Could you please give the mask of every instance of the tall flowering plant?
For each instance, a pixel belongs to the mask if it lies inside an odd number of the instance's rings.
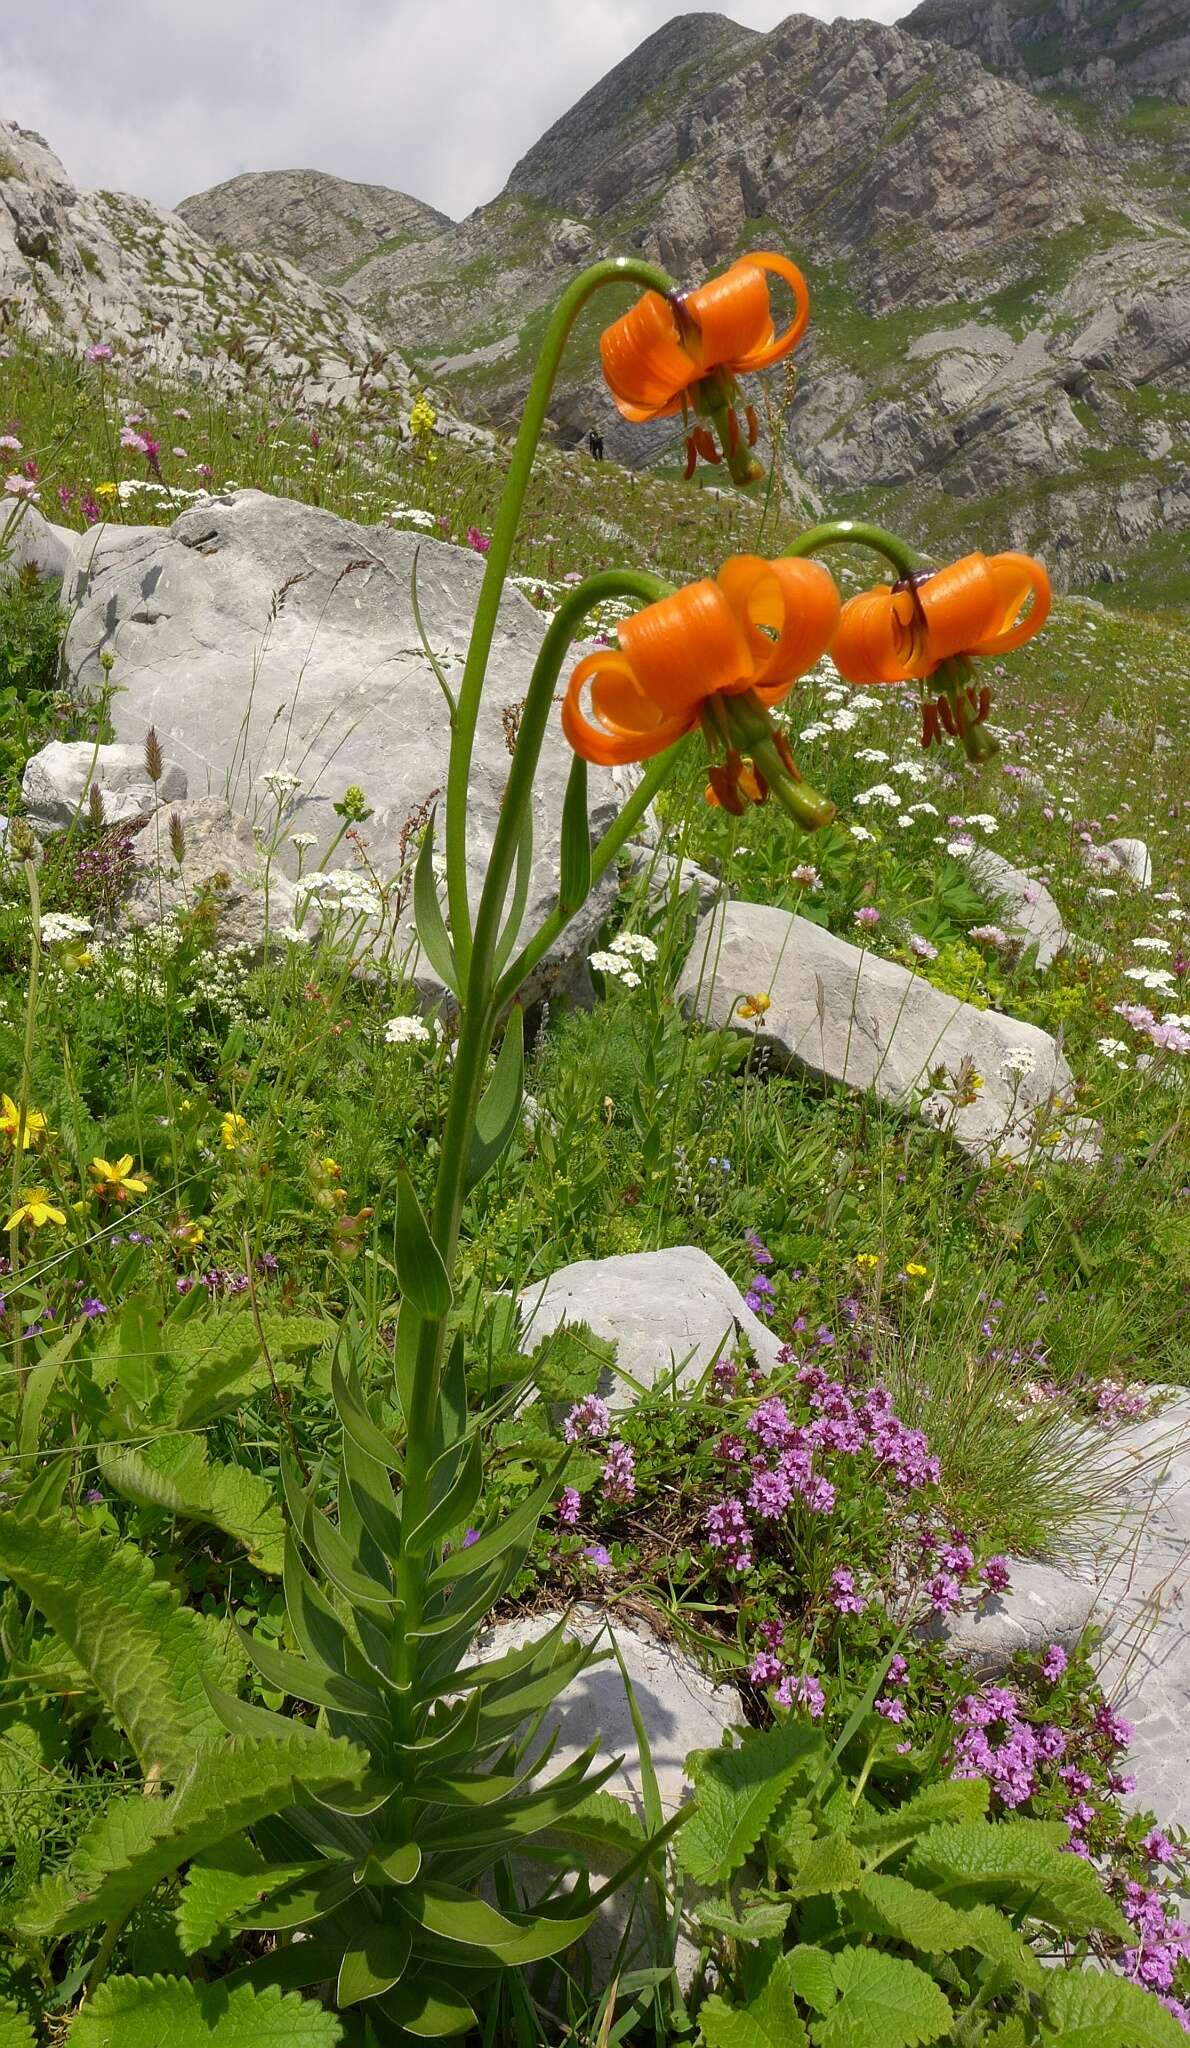
[[[570,589],[546,631],[525,698],[486,872],[474,905],[468,885],[468,798],[477,722],[503,585],[552,386],[577,314],[605,286],[640,285],[644,297],[603,336],[603,361],[614,400],[629,420],[684,416],[689,459],[722,462],[742,486],[757,479],[756,422],[737,381],[789,354],[805,328],[809,307],[804,279],[784,258],[761,252],[687,294],[653,265],[629,258],[597,263],[567,287],[550,322],[523,415],[488,553],[463,677],[449,700],[450,748],[444,821],[445,909],[438,898],[432,827],[423,841],[412,892],[420,945],[457,1004],[458,1031],[432,1201],[423,1209],[407,1171],[397,1175],[394,1236],[400,1307],[393,1366],[360,1323],[343,1327],[331,1376],[341,1440],[331,1487],[283,1466],[288,1509],[285,1580],[290,1649],[245,1633],[242,1645],[270,1688],[315,1713],[278,1714],[206,1685],[232,1744],[188,1771],[156,1761],[173,1796],[152,1804],[152,1854],[104,1879],[95,1847],[79,1879],[33,1896],[18,1924],[44,1935],[101,1927],[90,1986],[104,1977],[125,1918],[164,1873],[198,1859],[206,1939],[255,1931],[279,1937],[235,1981],[262,1994],[314,1988],[379,2042],[467,2033],[507,1971],[566,1949],[590,1927],[605,1894],[653,1858],[676,1822],[635,1843],[590,1799],[616,1766],[595,1767],[596,1746],[554,1773],[533,1734],[543,1713],[591,1656],[558,1628],[491,1663],[473,1656],[475,1633],[522,1571],[540,1514],[560,1494],[566,1458],[503,1520],[485,1521],[483,1440],[468,1403],[462,1334],[450,1332],[463,1202],[508,1145],[522,1115],[523,1045],[517,993],[632,834],[697,730],[709,749],[708,799],[733,811],[771,797],[806,831],[830,819],[833,806],[806,785],[773,713],[806,670],[848,629],[849,612],[815,553],[838,542],[865,542],[891,563],[897,578],[881,638],[852,633],[844,673],[857,682],[924,678],[966,741],[982,716],[961,663],[1039,624],[1045,608],[996,572],[933,583],[910,550],[879,529],[840,521],[815,528],[775,562],[741,554],[681,591],[638,569],[606,570]],[[562,725],[575,757],[563,808],[556,904],[533,933],[521,932],[535,781],[564,663],[589,614],[611,597],[638,605],[611,647],[578,662],[563,691]],[[611,826],[591,836],[587,764],[644,763],[638,783]],[[512,1881],[509,1859],[529,1846],[541,1880],[526,1904]],[[395,1436],[371,1405],[384,1374],[401,1417]],[[793,316],[779,329],[769,300],[773,276],[792,290]],[[587,1866],[608,1855],[619,1867],[593,1888]],[[229,1852],[219,1846],[246,1827],[252,1838]],[[889,674],[885,643],[909,659]],[[1028,587],[1040,594],[1045,572],[1032,564]]]

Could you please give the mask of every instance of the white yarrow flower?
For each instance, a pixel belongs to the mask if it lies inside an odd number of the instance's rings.
[[[388,1020],[384,1027],[384,1035],[386,1043],[394,1045],[403,1045],[431,1042],[432,1034],[426,1023],[420,1017],[406,1016],[398,1016]]]

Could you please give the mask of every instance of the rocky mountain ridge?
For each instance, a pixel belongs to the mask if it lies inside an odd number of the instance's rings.
[[[1166,96],[1190,106],[1190,20],[1184,0],[933,0],[922,0],[900,23],[906,31],[971,51],[991,68],[1008,71],[1045,90],[1060,87],[1100,90],[1110,88]]]
[[[451,226],[450,217],[403,192],[384,186],[355,182],[309,168],[243,174],[179,202],[175,210],[193,231],[216,246],[278,255],[318,279],[331,284],[381,250],[406,241],[423,239]]]

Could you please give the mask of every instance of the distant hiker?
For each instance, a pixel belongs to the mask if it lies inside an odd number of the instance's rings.
[[[593,427],[587,436],[587,444],[592,458],[598,462],[604,459],[604,444],[602,435]]]

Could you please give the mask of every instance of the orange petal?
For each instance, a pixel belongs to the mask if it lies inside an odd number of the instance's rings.
[[[996,592],[996,609],[993,629],[968,651],[984,655],[1004,653],[1022,645],[1040,630],[1049,615],[1052,595],[1048,574],[1042,562],[1023,554],[1007,552],[989,558],[988,567]],[[1019,615],[1031,594],[1033,605],[1022,619]]]
[[[718,583],[706,578],[650,605],[621,623],[618,629],[620,645],[642,690],[662,712],[691,723],[700,704],[713,692],[739,690],[750,684],[755,664],[742,628]]]
[[[757,556],[737,556],[724,563],[717,579],[740,623],[753,660],[752,682],[764,703],[773,704],[786,694],[793,681],[815,663],[830,644],[840,618],[840,599],[831,574],[818,561],[783,558],[770,563]]]
[[[578,664],[571,676],[562,710],[563,731],[575,752],[596,765],[613,766],[650,758],[675,742],[694,723],[694,718],[665,718],[636,683],[630,664],[621,652],[610,649],[591,654]],[[586,717],[582,702],[584,687],[590,681],[593,718]]]
[[[604,375],[618,409],[624,417],[637,422],[669,415],[679,409],[682,394],[700,373],[700,362],[691,353],[679,330],[673,308],[662,294],[650,291],[601,334],[600,347]]]
[[[783,358],[799,341],[807,326],[810,312],[809,292],[805,279],[797,266],[776,252],[754,252],[744,261],[762,272],[771,271],[789,285],[794,297],[794,312],[791,322],[781,335],[773,337],[771,314],[769,320],[769,337],[746,355],[733,361],[731,367],[739,372],[748,372],[767,367]]]

